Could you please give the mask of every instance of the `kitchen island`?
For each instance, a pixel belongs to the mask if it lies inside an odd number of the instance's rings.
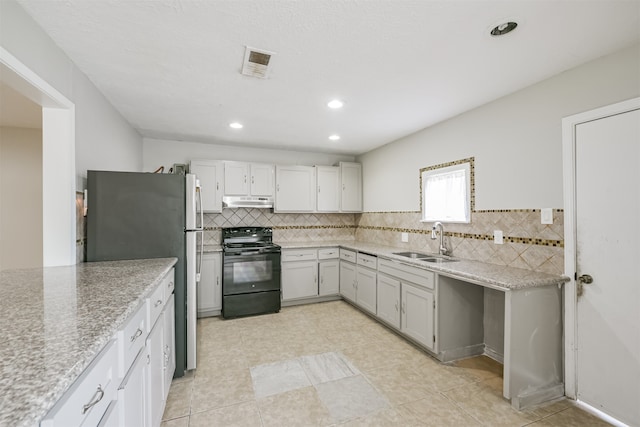
[[[329,241],[325,242],[276,242],[286,251],[332,248],[340,248],[340,296],[426,350],[444,363],[481,354],[486,354],[503,363],[503,395],[515,409],[523,409],[564,395],[562,364],[562,284],[569,280],[563,276],[463,259],[448,259],[444,262],[431,262],[399,255],[408,249],[355,241]]]
[[[0,381],[0,426],[36,426],[110,341],[131,315],[142,306],[150,291],[157,288],[176,262],[176,258],[84,263],[73,266],[0,271],[0,366],[2,374]]]

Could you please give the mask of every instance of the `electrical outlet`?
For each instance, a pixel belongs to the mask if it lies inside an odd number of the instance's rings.
[[[408,242],[408,233],[406,232],[402,232],[401,235],[401,242],[406,242],[404,243]]]
[[[541,224],[553,224],[553,210],[550,208],[545,208],[541,209]]]
[[[494,243],[497,244],[503,244],[503,232],[500,230],[494,230]]]

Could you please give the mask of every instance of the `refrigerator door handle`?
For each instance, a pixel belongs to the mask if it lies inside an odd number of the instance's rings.
[[[201,189],[200,182],[199,180],[196,180],[196,192],[198,195],[198,200],[199,204],[197,208],[200,211],[196,214],[199,214],[200,220],[200,226],[198,227],[196,223],[196,230],[201,231],[205,230],[204,229],[203,207],[202,200],[202,193]]]
[[[196,282],[199,283],[201,278],[201,273],[203,256],[204,248],[204,231],[201,230],[197,232],[201,234],[200,243],[200,249],[198,255],[198,262],[196,276]]]

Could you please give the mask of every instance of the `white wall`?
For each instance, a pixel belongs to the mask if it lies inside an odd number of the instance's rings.
[[[188,163],[190,159],[233,160],[266,163],[297,165],[332,165],[339,161],[355,161],[353,156],[338,155],[282,150],[265,149],[201,143],[153,139],[144,137],[143,148],[143,171],[153,171],[163,165],[166,173],[175,163]]]
[[[1,0],[0,5],[0,45],[8,51],[45,81],[56,89],[75,104],[76,165],[76,175],[80,177],[86,176],[86,170],[91,169],[127,170],[137,171],[142,170],[142,138],[124,119],[89,80],[66,55],[14,0]]]
[[[42,266],[43,260],[42,195],[42,130],[12,127],[0,127],[0,269],[38,267]]]
[[[627,99],[640,96],[640,46],[636,45],[573,69],[446,121],[357,157],[363,164],[364,186],[364,211],[419,211],[419,168],[475,156],[476,210],[548,208],[563,208],[562,182],[561,119],[566,116]]]

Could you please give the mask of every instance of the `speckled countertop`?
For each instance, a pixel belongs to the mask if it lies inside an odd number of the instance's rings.
[[[176,258],[85,263],[74,266],[0,271],[0,426],[35,426],[112,337],[124,322],[141,304],[149,291],[155,287],[176,262]]]
[[[542,286],[559,285],[570,280],[565,276],[555,275],[523,269],[492,264],[469,260],[455,258],[457,262],[433,263],[405,257],[393,254],[396,252],[412,251],[410,249],[394,247],[356,241],[328,241],[326,242],[277,242],[283,249],[306,248],[339,247],[367,253],[434,271],[441,274],[493,288],[505,291]]]

